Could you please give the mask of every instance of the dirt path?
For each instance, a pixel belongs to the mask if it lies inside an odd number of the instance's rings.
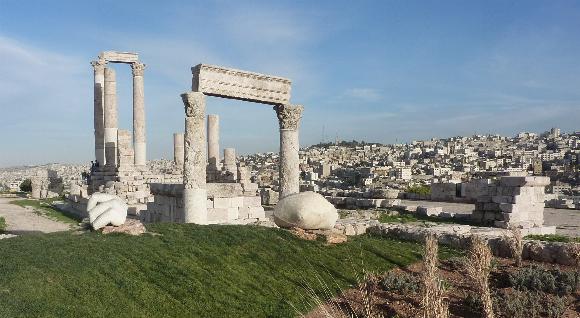
[[[2,217],[6,220],[7,226],[6,232],[13,234],[24,234],[38,232],[48,233],[50,232],[65,231],[71,229],[68,224],[52,220],[36,214],[30,209],[28,209],[8,203],[11,201],[16,200],[16,198],[0,198],[0,217]]]

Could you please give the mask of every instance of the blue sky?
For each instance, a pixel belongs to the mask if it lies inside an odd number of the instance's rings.
[[[540,132],[556,125],[567,132],[580,129],[580,4],[576,1],[178,1],[40,1],[0,0],[0,166],[54,162],[87,162],[93,158],[93,72],[89,63],[103,50],[134,51],[147,66],[145,73],[145,96],[147,119],[148,158],[172,158],[172,133],[183,130],[183,106],[178,94],[190,89],[190,67],[199,63],[210,63],[287,77],[293,80],[292,102],[306,106],[301,131],[301,145],[321,142],[323,129],[327,140],[352,139],[391,143],[425,138],[488,133],[511,135],[523,130]],[[208,98],[208,112],[221,115],[221,147],[236,147],[240,153],[278,150],[278,137],[275,113],[269,106],[212,98]],[[131,72],[128,66],[116,64],[121,128],[131,129]]]

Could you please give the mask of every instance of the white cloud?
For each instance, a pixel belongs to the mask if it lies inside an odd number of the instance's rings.
[[[344,95],[347,97],[366,102],[376,102],[382,99],[383,97],[381,94],[381,92],[375,89],[369,88],[351,88],[346,91]]]

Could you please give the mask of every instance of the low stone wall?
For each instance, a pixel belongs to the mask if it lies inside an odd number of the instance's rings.
[[[398,199],[372,199],[352,197],[346,197],[326,196],[325,198],[333,205],[338,208],[355,209],[359,208],[360,209],[378,208],[382,207],[385,208],[400,204],[401,201]]]
[[[425,235],[431,233],[437,235],[439,243],[448,246],[459,249],[468,249],[472,235],[478,235],[487,241],[494,255],[502,257],[509,257],[511,253],[505,237],[510,235],[509,231],[495,228],[477,227],[466,225],[437,225],[430,227],[421,227],[416,225],[394,224],[381,224],[373,226],[369,224],[367,227],[367,233],[393,238],[420,242],[424,241]],[[577,256],[580,251],[580,244],[576,243],[550,242],[531,240],[524,240],[522,258],[537,261],[553,263],[565,265],[575,265]],[[545,234],[554,230],[547,226],[545,229],[540,228],[522,229],[522,235],[537,234]]]
[[[255,195],[251,196],[246,193],[240,183],[207,183],[207,189],[208,197],[207,202],[208,218],[208,222],[212,224],[237,222],[238,223],[242,220],[246,223],[265,219],[265,212],[261,204],[261,197]],[[184,184],[150,184],[151,193],[154,197],[153,201],[147,204],[147,210],[142,213],[142,219],[146,222],[175,222],[179,223],[184,222],[183,195]]]

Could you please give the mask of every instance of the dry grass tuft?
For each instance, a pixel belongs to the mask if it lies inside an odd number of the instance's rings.
[[[374,308],[375,304],[374,299],[377,285],[375,276],[369,275],[365,270],[362,283],[359,287],[362,296],[363,312],[363,317],[368,318],[380,318],[383,316],[378,313],[374,313]]]
[[[505,236],[505,240],[508,244],[511,254],[511,255],[515,262],[515,266],[520,267],[522,266],[522,261],[523,241],[523,237],[520,229],[511,226],[510,230],[510,234]]]
[[[491,270],[492,253],[486,242],[480,236],[473,236],[472,238],[471,247],[468,253],[468,261],[465,265],[467,274],[473,282],[477,292],[480,296],[483,307],[483,313],[485,318],[492,318],[494,317],[491,293],[489,285],[489,277]]]
[[[436,236],[432,234],[428,234],[426,237],[424,260],[423,259],[424,265],[421,307],[423,318],[445,318],[449,316],[448,305],[444,299],[444,295],[443,285],[437,274],[438,256],[438,245]]]

